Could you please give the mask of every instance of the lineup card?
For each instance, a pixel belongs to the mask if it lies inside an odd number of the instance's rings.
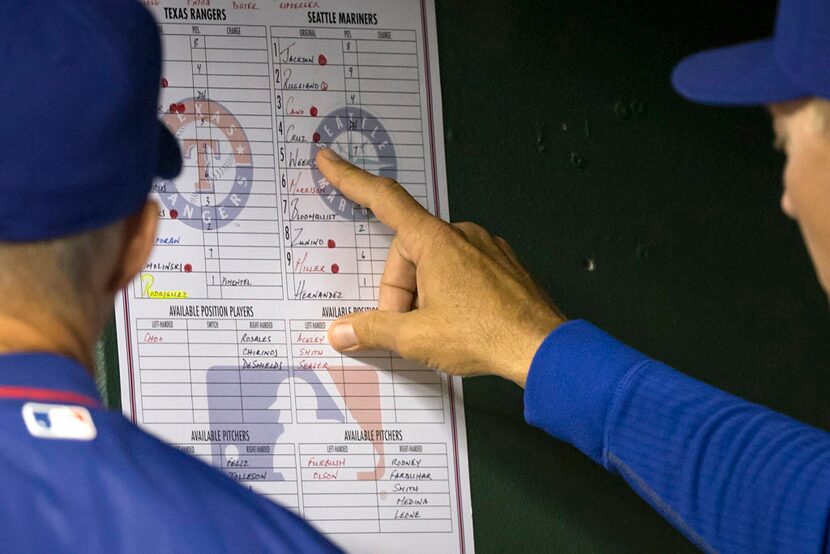
[[[178,448],[221,469],[238,482],[299,513],[340,546],[351,552],[473,552],[471,508],[461,382],[384,352],[365,352],[356,357],[340,355],[327,344],[327,328],[339,315],[375,308],[379,283],[392,234],[371,213],[341,196],[324,179],[313,162],[318,149],[328,146],[357,165],[399,181],[428,211],[448,219],[434,4],[425,0],[285,1],[144,0],[161,27],[164,57],[159,115],[181,144],[185,166],[179,178],[154,182],[152,196],[161,206],[155,250],[141,273],[116,300],[123,410],[134,422]]]

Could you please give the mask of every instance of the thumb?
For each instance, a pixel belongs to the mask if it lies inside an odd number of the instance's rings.
[[[371,349],[397,350],[399,332],[410,314],[386,311],[371,310],[348,315],[337,320],[330,326],[328,333],[328,339],[331,346],[336,350],[342,352],[348,352]]]

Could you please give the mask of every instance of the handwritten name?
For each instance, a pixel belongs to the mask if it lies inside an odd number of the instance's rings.
[[[185,291],[179,290],[157,291],[152,288],[156,278],[151,274],[143,274],[141,277],[141,281],[143,285],[143,296],[147,298],[158,299],[183,299],[188,297],[188,293]]]
[[[181,243],[181,237],[177,236],[173,237],[156,237],[155,244],[160,245],[173,244],[177,245]]]
[[[390,475],[390,479],[413,480],[432,480],[431,472],[412,472],[393,470]]]
[[[301,279],[295,288],[294,293],[295,291],[294,297],[298,299],[342,299],[343,295],[342,291],[336,290],[306,290],[307,282],[303,279]]]
[[[265,472],[260,472],[238,473],[233,471],[229,471],[228,474],[234,479],[238,481],[261,481],[266,479],[267,473]]]
[[[345,458],[338,458],[334,459],[330,458],[319,459],[312,456],[307,462],[308,467],[342,467],[346,465],[346,461]]]
[[[394,466],[399,466],[419,467],[422,461],[420,458],[417,458],[408,460],[404,460],[396,458],[391,459],[391,464]]]
[[[304,335],[300,332],[297,337],[295,342],[301,344],[324,344],[326,340],[324,336],[310,336]]]
[[[249,360],[242,358],[242,362],[241,369],[275,369],[279,370],[283,368],[283,362],[279,361],[271,361]]]
[[[241,356],[267,357],[278,357],[278,351],[276,348],[272,349],[268,349],[250,348],[246,347],[242,349]]]
[[[324,369],[328,370],[329,368],[328,362],[314,361],[300,360],[299,364],[299,368],[305,370],[317,370]]]
[[[393,493],[417,493],[420,489],[419,485],[406,485],[399,483],[395,483],[393,486]]]
[[[233,279],[222,276],[222,286],[251,286],[251,280],[247,278]]]
[[[243,333],[240,340],[243,343],[271,343],[273,338],[269,335],[250,335],[247,333]]]
[[[416,498],[405,496],[403,496],[396,499],[396,504],[400,506],[415,506],[428,505],[429,503],[427,498],[423,497],[416,497]]]
[[[305,253],[304,255],[296,260],[295,267],[295,272],[302,273],[325,273],[325,266],[321,265],[315,265],[307,263],[308,258],[309,254]]]

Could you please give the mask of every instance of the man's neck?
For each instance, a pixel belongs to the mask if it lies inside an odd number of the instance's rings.
[[[49,352],[69,357],[79,362],[91,373],[94,366],[92,347],[86,337],[71,325],[45,317],[36,317],[26,318],[0,313],[0,354],[5,354],[25,352]]]

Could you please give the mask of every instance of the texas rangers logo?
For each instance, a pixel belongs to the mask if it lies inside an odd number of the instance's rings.
[[[391,137],[378,118],[362,108],[350,106],[338,109],[324,117],[314,133],[310,159],[314,161],[318,148],[323,147],[332,148],[339,156],[370,172],[397,180],[397,160],[393,143]],[[334,213],[348,220],[368,219],[369,214],[368,210],[350,201],[335,191],[315,165],[312,169],[312,177],[321,196]]]
[[[245,207],[250,191],[253,175],[253,164],[249,141],[238,120],[220,102],[199,98],[190,98],[171,105],[169,112],[162,119],[181,144],[184,161],[182,174],[175,181],[162,181],[158,188],[160,197],[171,218],[180,220],[188,226],[202,230],[215,230],[223,227],[236,219]]]

